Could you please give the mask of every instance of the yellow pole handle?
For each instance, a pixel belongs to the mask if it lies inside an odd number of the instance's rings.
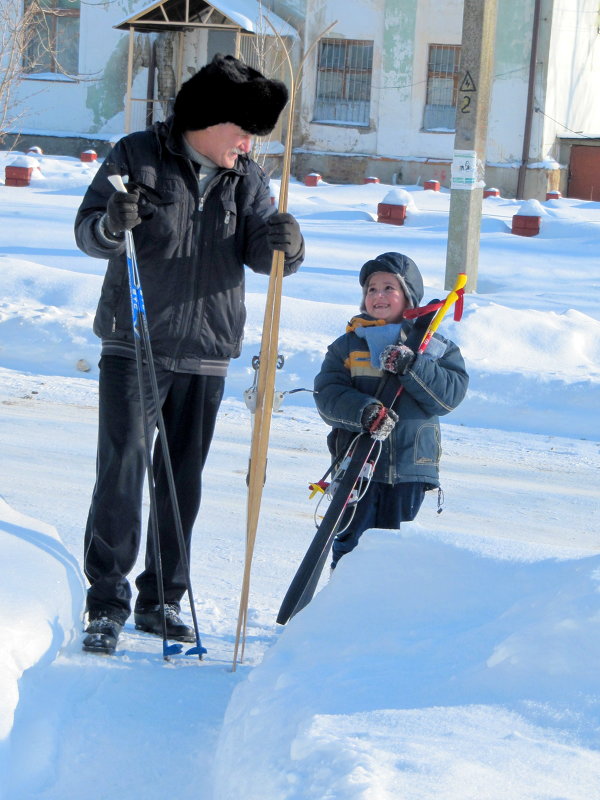
[[[447,296],[444,302],[429,325],[425,335],[419,348],[419,352],[423,352],[426,348],[433,334],[439,326],[442,320],[451,306],[458,301],[459,297],[458,292],[465,287],[468,277],[466,273],[458,273],[454,286]]]

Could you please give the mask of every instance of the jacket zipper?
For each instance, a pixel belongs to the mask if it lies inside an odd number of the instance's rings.
[[[198,251],[197,246],[197,242],[200,237],[197,228],[199,219],[196,215],[201,213],[204,202],[204,195],[200,196],[198,190],[198,178],[190,160],[186,161],[193,178],[193,183],[194,187],[193,192],[197,197],[194,204],[196,210],[192,228],[190,254],[190,258],[193,264],[195,260],[195,255]],[[193,314],[192,303],[183,305],[188,309],[179,329],[178,343],[172,355],[173,368],[176,368],[180,354],[181,344],[187,337],[191,329],[191,319]],[[194,291],[195,293],[196,279],[194,285]],[[185,290],[182,283],[182,291]]]
[[[194,245],[191,256],[195,265],[198,263],[206,243],[206,221],[203,217],[205,200],[209,193],[219,183],[226,173],[235,171],[230,170],[217,173],[206,187],[204,192],[198,199],[196,208],[198,216],[194,221],[192,237]],[[202,326],[204,314],[205,301],[199,299],[199,290],[204,278],[201,269],[195,269],[194,280],[192,291],[192,296],[196,302],[187,304],[188,310],[186,317],[182,324],[181,330],[180,343],[186,339],[191,332],[193,319],[196,314],[199,320],[199,331]],[[225,224],[228,224],[230,213],[228,210],[225,216]],[[179,346],[174,357],[175,362],[179,356]],[[215,229],[218,217],[213,221]],[[197,178],[194,171],[194,177],[197,185]]]

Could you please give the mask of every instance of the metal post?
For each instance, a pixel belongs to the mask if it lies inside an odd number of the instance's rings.
[[[540,0],[535,0],[530,59],[528,91],[525,124],[523,139],[522,160],[519,168],[518,179],[516,194],[516,199],[523,199],[531,141],[531,132],[535,101],[535,82],[539,29],[540,25],[541,5]]]
[[[468,277],[465,291],[475,291],[477,286],[478,258],[483,191],[483,174],[485,159],[488,111],[491,91],[497,0],[464,0],[461,59],[458,83],[454,152],[451,170],[451,195],[445,282],[445,287],[448,291],[455,283],[459,273],[464,272]]]

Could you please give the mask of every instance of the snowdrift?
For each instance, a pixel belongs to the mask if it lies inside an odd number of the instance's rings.
[[[401,532],[371,531],[364,535],[359,548],[345,560],[311,604],[290,622],[262,662],[233,693],[220,739],[215,766],[214,799],[233,800],[243,785],[246,800],[310,800],[396,797],[405,800],[437,800],[441,797],[494,798],[589,800],[598,793],[600,754],[589,749],[599,745],[600,729],[592,721],[599,708],[597,666],[600,655],[600,556],[566,561],[564,551],[503,545],[504,552],[493,554],[491,541],[456,545],[435,539],[413,524]]]
[[[3,644],[0,656],[0,742],[8,737],[12,727],[15,710],[19,701],[19,680],[25,671],[35,665],[51,662],[62,647],[79,635],[84,599],[83,577],[76,559],[65,549],[54,527],[17,513],[0,497],[0,551],[2,555],[3,576],[0,585],[0,606],[2,613],[0,620],[0,634]]]

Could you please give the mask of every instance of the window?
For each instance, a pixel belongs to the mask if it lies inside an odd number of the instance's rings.
[[[25,0],[25,7],[33,12],[33,31],[24,55],[24,71],[30,74],[47,73],[78,74],[79,43],[80,0]]]
[[[317,71],[316,98],[314,112],[314,121],[338,124],[369,126],[369,120],[373,51],[373,42],[335,39],[326,39],[320,43]]]
[[[423,129],[433,131],[437,130],[454,131],[458,88],[458,76],[460,65],[460,46],[444,45],[430,45],[429,50],[426,103],[424,116]]]

